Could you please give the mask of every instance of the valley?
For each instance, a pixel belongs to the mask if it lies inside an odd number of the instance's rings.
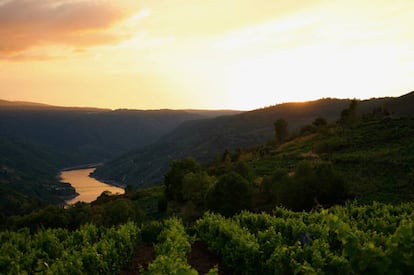
[[[62,143],[64,149],[58,150],[33,132],[18,137],[16,128],[13,136],[3,135],[0,141],[2,171],[0,177],[2,215],[0,237],[3,243],[0,247],[0,271],[10,273],[16,270],[54,272],[73,271],[126,274],[138,271],[147,274],[164,274],[178,272],[195,275],[202,270],[211,274],[271,274],[276,270],[289,274],[297,271],[306,274],[322,273],[331,274],[375,273],[386,271],[403,274],[414,267],[412,257],[414,184],[412,180],[414,163],[414,123],[412,106],[414,93],[398,98],[373,99],[368,101],[325,99],[311,102],[282,104],[270,108],[223,116],[185,120],[152,142],[137,149],[133,147],[109,161],[90,153],[104,144],[100,138],[94,150],[84,152],[74,143]],[[98,180],[116,182],[126,188],[110,191],[108,185],[92,186]],[[19,255],[19,244],[23,240],[27,241],[25,257]],[[91,167],[93,162],[105,162],[95,170]],[[71,167],[61,172],[61,182],[56,175],[65,167]],[[48,265],[35,265],[40,260]],[[73,157],[76,149],[80,157]],[[53,142],[62,142],[59,137]],[[41,256],[35,251],[43,251]]]
[[[28,0],[0,0],[0,275],[52,274],[147,275],[299,275],[414,274],[414,68],[414,0],[383,1],[233,0],[186,1]]]

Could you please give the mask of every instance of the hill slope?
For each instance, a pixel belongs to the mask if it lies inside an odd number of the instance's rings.
[[[61,203],[65,200],[74,197],[76,194],[74,190],[70,185],[61,183],[57,177],[60,165],[63,165],[61,158],[53,152],[48,151],[47,148],[19,140],[13,139],[6,139],[0,138],[0,212],[6,215],[23,213],[31,211],[43,205]]]
[[[165,110],[151,110],[147,111],[137,110],[111,110],[91,108],[73,108],[59,107],[30,103],[13,102],[1,101],[0,106],[0,137],[7,138],[17,138],[26,140],[32,143],[47,146],[50,150],[62,153],[66,158],[68,166],[94,162],[101,162],[126,152],[132,148],[140,148],[153,142],[185,121],[195,119],[200,119],[205,117],[206,112]],[[209,112],[209,117],[220,114],[226,113],[226,111]]]
[[[298,171],[297,167],[302,163],[329,164],[338,174],[345,187],[346,195],[342,198],[355,198],[362,202],[370,202],[374,201],[389,202],[414,201],[413,173],[414,161],[414,117],[402,118],[364,119],[348,127],[342,127],[338,125],[334,125],[321,129],[315,133],[309,133],[285,143],[278,147],[270,146],[264,146],[254,150],[240,154],[238,158],[247,162],[254,171],[256,176],[260,178],[267,178],[270,185],[277,189],[281,171],[291,174]],[[278,194],[280,201],[275,200],[277,204],[284,204],[290,207],[288,198],[305,191],[291,189],[293,186],[285,186],[286,190],[274,191]],[[305,200],[297,198],[291,202]],[[312,191],[308,190],[308,194]]]
[[[238,113],[234,111],[214,111],[192,110],[188,111],[158,110],[143,111],[139,110],[118,110],[112,111],[107,109],[60,107],[28,102],[13,102],[0,100],[0,208],[3,213],[21,213],[35,206],[47,203],[61,203],[66,199],[75,194],[73,188],[59,183],[56,177],[61,168],[100,162],[123,153],[132,148],[139,148],[152,143],[184,121],[225,114]]]
[[[159,183],[167,170],[170,160],[191,156],[202,162],[207,162],[212,160],[229,148],[229,150],[257,145],[272,139],[274,134],[274,128],[273,123],[279,118],[283,118],[288,121],[290,133],[298,132],[301,126],[309,124],[317,117],[323,117],[329,122],[335,121],[339,118],[340,112],[350,104],[350,100],[328,99],[319,100],[303,103],[287,103],[235,115],[204,120],[189,121],[182,124],[155,143],[144,148],[132,151],[98,168],[95,173],[96,177],[110,182],[114,181],[125,185],[129,184],[133,186],[149,186]],[[396,98],[384,98],[361,101],[359,105],[359,113],[371,112],[374,108],[381,107],[397,115],[413,113],[412,107],[414,103],[414,92],[402,97]]]

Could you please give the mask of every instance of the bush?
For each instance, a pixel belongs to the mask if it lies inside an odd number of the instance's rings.
[[[345,184],[344,181],[335,170],[330,162],[320,162],[312,163],[307,161],[303,161],[297,165],[292,175],[288,176],[285,170],[276,171],[273,177],[265,179],[264,186],[271,200],[277,204],[282,204],[294,210],[309,210],[318,205],[328,206],[342,201],[346,196]]]
[[[142,241],[145,243],[151,244],[152,243],[156,243],[158,237],[162,229],[162,223],[161,223],[157,221],[151,221],[144,223],[141,228],[141,233]]]
[[[237,173],[231,172],[222,176],[217,183],[212,191],[208,194],[208,208],[213,211],[220,213],[226,216],[230,216],[242,210],[250,209],[252,204],[252,186],[247,180]]]
[[[201,167],[199,163],[197,163],[194,159],[190,158],[186,158],[181,160],[175,160],[171,162],[169,170],[165,177],[164,183],[166,188],[165,192],[167,199],[170,199],[178,201],[183,201],[183,182],[185,175],[191,172],[196,173],[201,171]]]

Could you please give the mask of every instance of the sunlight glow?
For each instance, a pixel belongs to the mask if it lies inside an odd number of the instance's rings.
[[[0,7],[0,36],[10,37],[7,47],[0,47],[0,99],[33,101],[66,106],[70,105],[143,109],[166,108],[252,109],[288,101],[302,101],[324,97],[363,98],[401,95],[414,89],[414,39],[411,28],[414,23],[414,2],[407,0],[395,2],[382,0],[361,2],[356,0],[342,1],[275,1],[265,0],[257,2],[240,0],[236,10],[232,1],[216,0],[195,3],[178,0],[149,2],[126,0],[118,2],[84,0],[80,1],[61,0],[71,11],[57,10],[53,1],[46,0],[41,8],[28,2],[32,15],[31,20],[37,36],[30,33],[13,1],[4,2]],[[89,20],[70,27],[64,23],[80,16],[73,11],[78,11]],[[7,11],[10,16],[5,19],[1,14]],[[102,12],[99,17],[91,6]],[[40,29],[44,25],[51,29]]]

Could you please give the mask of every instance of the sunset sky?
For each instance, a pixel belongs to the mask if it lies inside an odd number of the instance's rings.
[[[401,95],[414,90],[414,0],[363,0],[187,0],[106,0],[0,0],[0,99],[29,101],[66,106],[88,106],[112,108],[155,109],[161,108],[238,109],[247,110],[289,101],[301,101],[325,97],[364,98]]]

